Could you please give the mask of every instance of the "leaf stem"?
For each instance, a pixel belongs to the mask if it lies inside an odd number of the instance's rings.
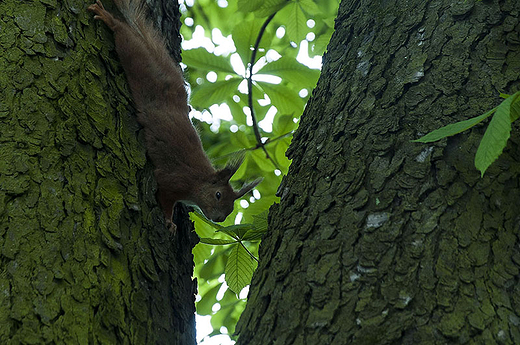
[[[237,242],[240,243],[240,244],[246,251],[250,256],[253,259],[258,263],[259,263],[259,259],[254,256],[247,248],[242,242],[242,241]]]

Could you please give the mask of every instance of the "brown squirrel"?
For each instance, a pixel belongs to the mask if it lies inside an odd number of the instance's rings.
[[[137,111],[138,122],[144,127],[147,152],[155,167],[155,175],[158,185],[157,198],[163,210],[168,225],[175,227],[172,221],[173,208],[176,202],[185,201],[193,203],[200,207],[207,218],[221,223],[233,210],[234,201],[242,196],[260,183],[261,178],[246,184],[238,191],[234,191],[229,181],[244,159],[239,158],[232,161],[224,169],[216,170],[205,153],[200,139],[188,116],[189,108],[185,83],[179,64],[172,59],[168,53],[163,39],[150,22],[145,19],[146,6],[143,0],[113,0],[124,18],[123,22],[104,9],[100,0],[89,6],[88,10],[95,14],[94,18],[101,20],[114,32],[116,50],[126,74]]]

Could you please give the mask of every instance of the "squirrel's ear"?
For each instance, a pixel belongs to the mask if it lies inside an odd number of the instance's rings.
[[[259,178],[251,182],[245,183],[240,190],[235,192],[235,199],[237,199],[241,197],[248,192],[258,185],[261,181],[262,183],[263,178]]]
[[[218,179],[222,181],[229,181],[230,179],[236,172],[239,168],[242,163],[243,163],[245,155],[243,151],[241,151],[233,156],[233,158],[229,160],[226,166],[226,167],[218,171],[217,174]]]

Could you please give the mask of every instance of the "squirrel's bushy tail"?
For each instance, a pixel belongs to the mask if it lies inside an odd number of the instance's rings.
[[[167,108],[186,108],[186,115],[188,111],[187,104],[187,95],[184,79],[179,65],[172,58],[168,52],[163,38],[155,28],[150,20],[146,18],[148,9],[145,0],[114,0],[115,4],[121,13],[126,24],[122,26],[120,30],[115,29],[116,47],[131,86],[136,105],[144,112],[151,107],[157,106],[157,99],[161,98],[161,104]],[[165,99],[170,104],[163,104]]]
[[[156,52],[153,56],[159,56],[165,53],[169,58],[169,55],[165,48],[164,41],[161,36],[146,17],[148,9],[145,0],[115,0],[114,2],[123,16],[127,24],[134,30],[135,30],[147,45]]]

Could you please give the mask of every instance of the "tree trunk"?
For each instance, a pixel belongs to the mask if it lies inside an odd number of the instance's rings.
[[[449,343],[520,344],[520,205],[520,174],[519,129],[515,127],[504,152],[482,178],[474,166],[474,155],[486,125],[430,145],[409,142],[441,126],[479,115],[500,103],[499,92],[512,93],[520,89],[520,42],[519,5],[517,0],[491,1],[416,0],[400,1],[342,0],[334,32],[326,54],[321,77],[308,104],[288,154],[292,161],[291,169],[279,190],[281,202],[270,211],[270,232],[262,242],[260,252],[261,262],[253,278],[247,306],[237,327],[240,344],[444,344]]]
[[[24,2],[5,0],[0,3],[0,311],[0,343],[132,344],[195,344],[194,313],[195,282],[191,279],[193,266],[191,251],[194,242],[188,224],[182,222],[173,236],[165,228],[161,210],[157,207],[152,165],[148,163],[123,72],[114,49],[112,33],[100,22],[96,22],[86,9],[90,2],[66,2],[46,1]],[[179,12],[177,2],[165,2],[152,8],[163,13],[160,27],[168,27],[170,31],[166,36],[173,39],[174,54],[179,55]],[[107,8],[114,9],[113,5],[106,0]]]

